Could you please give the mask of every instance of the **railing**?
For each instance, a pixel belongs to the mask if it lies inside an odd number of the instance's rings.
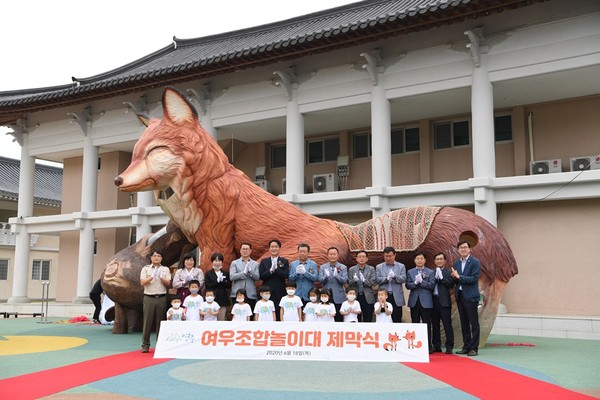
[[[369,212],[378,198],[388,198],[391,209],[422,205],[464,206],[487,200],[486,191],[492,191],[495,203],[511,203],[596,198],[600,197],[600,170],[578,172],[569,172],[541,175],[492,178],[475,178],[459,181],[379,188],[375,187],[337,192],[330,192],[311,194],[286,194],[279,197],[314,215],[362,212]],[[127,209],[76,213],[36,217],[28,217],[23,219],[11,218],[10,222],[14,231],[24,229],[31,234],[55,234],[64,231],[72,231],[81,229],[88,224],[94,229],[140,226],[145,221],[152,226],[166,225],[168,218],[159,207],[134,207]],[[14,245],[14,235],[10,233],[10,240]]]

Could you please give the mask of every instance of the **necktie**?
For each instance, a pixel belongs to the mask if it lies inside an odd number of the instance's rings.
[[[466,265],[467,259],[461,259],[461,264],[459,274],[462,274],[464,270]],[[462,285],[459,285],[458,289],[462,291]]]

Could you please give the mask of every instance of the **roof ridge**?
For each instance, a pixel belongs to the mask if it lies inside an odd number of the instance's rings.
[[[142,57],[122,66],[116,68],[99,74],[84,78],[73,78],[75,82],[83,83],[87,83],[92,81],[96,81],[108,78],[114,75],[125,72],[130,69],[136,67],[161,56],[169,52],[169,50],[174,50],[175,48],[174,44],[172,43],[154,52]]]
[[[211,35],[193,38],[185,38],[187,39],[172,37],[177,44],[177,47],[182,46],[187,46],[208,43],[221,40],[225,38],[232,38],[245,36],[249,34],[253,34],[270,31],[274,28],[281,28],[305,22],[313,18],[311,16],[324,18],[333,15],[339,15],[342,11],[346,12],[352,9],[364,8],[368,8],[372,7],[374,3],[380,3],[400,1],[402,0],[361,0],[347,4],[294,17],[288,19],[240,29],[236,30],[223,32]],[[316,21],[320,18],[314,18]]]

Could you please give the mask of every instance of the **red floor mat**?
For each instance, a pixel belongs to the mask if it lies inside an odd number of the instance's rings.
[[[553,399],[562,400],[588,400],[593,398],[583,394],[566,389],[559,386],[512,372],[478,361],[470,357],[453,355],[441,355],[435,354],[430,356],[430,363],[402,363],[410,368],[446,383],[464,392],[485,400],[497,400],[540,399],[549,400]]]
[[[153,353],[143,354],[138,350],[99,358],[69,365],[0,380],[0,399],[35,399],[57,393],[75,387],[143,368],[160,364],[170,360],[168,359],[153,359]]]

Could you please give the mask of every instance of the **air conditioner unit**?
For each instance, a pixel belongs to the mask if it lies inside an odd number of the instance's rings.
[[[283,178],[282,181],[282,189],[281,194],[285,194],[287,193],[286,182],[286,178]]]
[[[596,156],[572,157],[570,163],[571,171],[580,171],[594,169],[600,169],[600,155]]]
[[[554,159],[550,160],[530,161],[530,174],[533,175],[542,174],[557,173],[562,172],[562,164],[561,159]]]
[[[332,173],[327,174],[323,174],[313,175],[313,193],[327,192],[336,191],[338,190],[338,182],[337,175]]]
[[[266,180],[257,180],[256,179],[255,184],[260,187],[266,191],[269,191],[269,182]]]

